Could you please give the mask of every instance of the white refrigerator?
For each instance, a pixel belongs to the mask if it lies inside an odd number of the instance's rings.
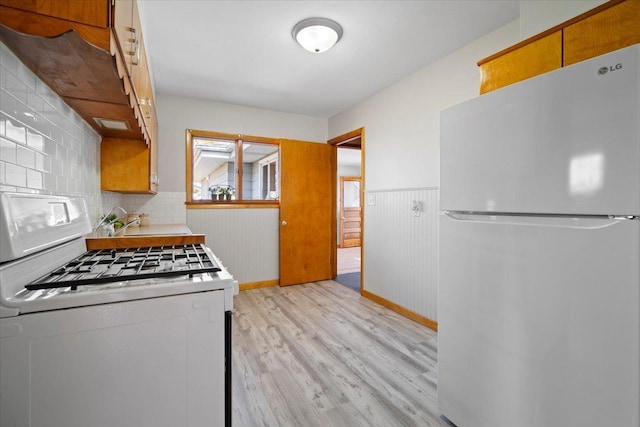
[[[441,112],[441,140],[438,397],[440,413],[459,427],[640,427],[640,219],[640,45],[635,45],[492,92]]]

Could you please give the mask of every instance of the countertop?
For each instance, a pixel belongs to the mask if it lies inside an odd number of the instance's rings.
[[[124,236],[106,237],[86,237],[86,245],[88,250],[157,246],[192,244],[205,244],[205,238],[204,234],[192,234],[191,230],[184,224],[153,224],[153,225],[137,227],[129,227],[124,231]]]

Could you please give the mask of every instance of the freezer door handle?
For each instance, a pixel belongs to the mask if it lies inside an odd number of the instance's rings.
[[[445,211],[443,214],[455,221],[460,221],[491,224],[499,225],[504,224],[526,226],[556,227],[578,229],[601,229],[615,225],[621,222],[630,220],[625,217],[608,217],[606,216],[582,217],[554,215],[538,215],[492,214],[466,213]]]

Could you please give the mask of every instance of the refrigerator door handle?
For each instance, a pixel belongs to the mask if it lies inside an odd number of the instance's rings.
[[[455,221],[461,221],[499,225],[504,224],[526,226],[535,226],[554,227],[578,229],[601,229],[615,225],[621,222],[630,220],[625,217],[610,217],[604,216],[584,217],[541,215],[535,215],[527,216],[525,215],[493,214],[467,213],[444,211],[445,215]],[[638,220],[634,217],[632,220]]]

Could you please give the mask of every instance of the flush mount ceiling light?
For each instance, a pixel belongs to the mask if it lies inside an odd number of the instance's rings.
[[[339,41],[343,33],[342,27],[336,22],[326,18],[308,18],[301,21],[294,26],[292,33],[294,39],[305,49],[313,53],[320,53],[330,49],[333,45]]]

